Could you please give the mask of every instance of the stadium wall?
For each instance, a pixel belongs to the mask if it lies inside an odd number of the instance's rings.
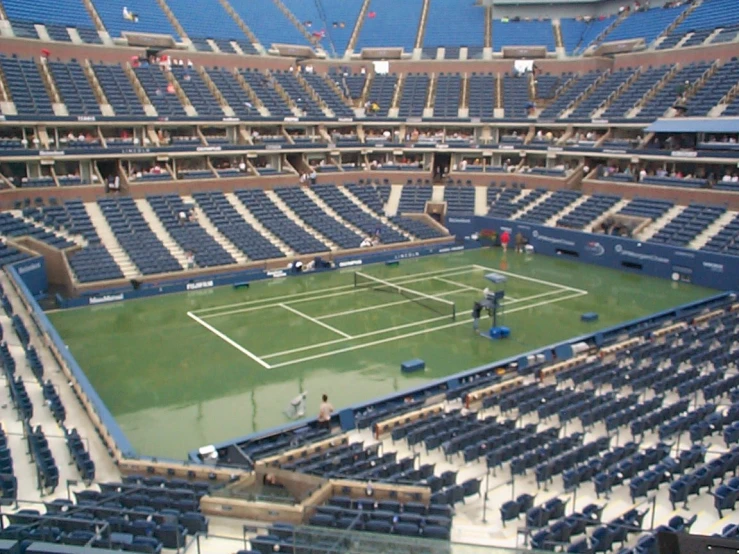
[[[59,364],[99,433],[102,440],[115,460],[135,456],[135,451],[116,421],[68,349],[66,345],[37,302],[33,292],[46,278],[44,258],[36,258],[6,267],[7,274],[29,313],[34,324]]]
[[[202,276],[191,278],[176,278],[161,282],[143,283],[137,290],[129,286],[96,290],[92,293],[73,298],[56,297],[59,308],[71,308],[106,304],[139,298],[182,292],[201,292],[218,286],[233,285],[262,280],[286,277],[291,271],[286,267],[272,269],[262,268]],[[328,271],[359,267],[363,265],[415,258],[479,247],[477,244],[463,245],[456,244],[451,239],[441,243],[421,245],[410,248],[379,252],[365,252],[358,251],[345,255],[333,256],[334,268],[319,271]]]
[[[739,257],[666,246],[606,235],[589,233],[497,218],[460,216],[450,214],[447,219],[447,226],[452,234],[456,235],[458,240],[469,237],[484,230],[492,230],[498,233],[507,229],[513,236],[520,232],[534,248],[535,253],[560,257],[610,268],[672,280],[686,280],[695,284],[726,291],[739,290]]]

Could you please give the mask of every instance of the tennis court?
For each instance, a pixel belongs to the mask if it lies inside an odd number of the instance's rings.
[[[353,273],[354,284],[293,294],[276,301],[270,298],[207,308],[187,314],[196,322],[265,368],[272,369],[407,339],[464,325],[470,326],[470,313],[473,302],[481,299],[486,283],[485,275],[494,272],[507,276],[502,314],[513,313],[576,298],[588,294],[586,290],[473,264],[449,269],[415,273],[382,279],[359,271]],[[269,337],[289,329],[277,351]],[[255,328],[243,327],[244,317],[258,318],[261,324]]]
[[[482,249],[400,261],[396,267],[380,264],[252,283],[248,289],[225,287],[49,313],[49,317],[136,449],[152,456],[182,458],[188,450],[288,422],[283,410],[298,393],[307,392],[307,414],[315,413],[323,392],[337,408],[396,392],[462,371],[713,294],[713,290],[600,268],[556,258],[503,253],[498,249]],[[510,339],[491,341],[473,332],[470,309],[488,283],[483,276],[491,271],[506,274],[503,323],[512,330]],[[418,357],[426,361],[426,371],[402,375],[401,362]],[[580,314],[593,311],[600,315],[596,323],[581,323]],[[482,319],[481,329],[487,329],[490,320]]]

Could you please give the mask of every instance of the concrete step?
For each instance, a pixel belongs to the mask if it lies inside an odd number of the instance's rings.
[[[340,223],[355,233],[362,237],[366,237],[366,233],[342,217],[326,203],[312,190],[308,187],[304,187],[303,189],[311,200],[317,205],[326,213]]]
[[[171,254],[183,268],[187,268],[186,253],[183,249],[168,232],[157,216],[153,209],[146,199],[136,199],[135,202],[145,220],[149,225],[151,229]]]
[[[243,264],[249,261],[245,254],[224,235],[218,229],[210,220],[192,197],[187,196],[182,198],[185,203],[193,205],[198,222],[203,229],[220,245],[233,257],[236,263]]]
[[[444,202],[445,185],[434,185],[432,191],[432,196],[431,201],[436,202]]]
[[[294,257],[297,253],[260,223],[258,219],[248,210],[235,194],[226,192],[225,196],[228,201],[245,220],[249,224],[262,235],[268,239],[272,244],[281,250],[286,257]]]
[[[116,238],[113,232],[99,206],[96,202],[88,202],[84,204],[85,209],[99,236],[103,245],[109,252],[121,270],[125,278],[130,279],[140,276],[141,273],[133,261],[128,255]]]
[[[689,248],[699,249],[703,247],[727,225],[733,220],[737,213],[736,211],[727,211],[710,225],[689,244]]]
[[[587,195],[581,195],[581,196],[548,219],[545,223],[545,225],[550,226],[555,226],[556,222],[561,218],[565,216],[573,211],[579,206],[585,202],[591,196]]]
[[[385,206],[385,215],[391,217],[397,215],[400,199],[402,193],[403,185],[392,185],[390,194],[387,202]]]
[[[475,189],[475,207],[474,211],[475,215],[482,216],[487,215],[488,211],[487,197],[488,187],[486,186],[476,186]]]
[[[644,241],[648,240],[654,236],[672,220],[685,210],[687,206],[674,206],[665,213],[665,214],[643,230],[637,236],[638,239]]]
[[[343,186],[338,186],[339,190],[366,213],[375,218],[410,240],[414,240],[413,236],[402,229],[392,222],[385,216],[378,216],[378,214],[372,210],[358,198],[354,195],[346,188]]]
[[[339,249],[338,245],[311,227],[306,223],[284,202],[280,198],[274,191],[270,190],[264,192],[270,199],[285,215],[308,233],[310,234],[320,241],[329,246],[332,251],[338,250]]]
[[[609,209],[604,212],[582,230],[586,232],[591,232],[604,222],[606,219],[622,210],[625,206],[629,204],[630,200],[628,199],[622,199],[615,204]]]

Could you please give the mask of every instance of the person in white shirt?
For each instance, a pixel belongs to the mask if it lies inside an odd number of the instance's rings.
[[[333,406],[328,402],[328,396],[325,394],[323,394],[321,403],[319,407],[318,419],[319,427],[323,429],[330,430],[330,425],[331,415],[334,410]]]
[[[188,251],[186,255],[186,259],[187,269],[194,269],[195,265],[195,259],[194,254],[192,251]]]

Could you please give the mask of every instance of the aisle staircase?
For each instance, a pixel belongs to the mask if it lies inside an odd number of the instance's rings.
[[[689,247],[695,249],[700,249],[703,247],[727,225],[733,220],[737,213],[736,211],[727,211],[709,225],[705,230],[696,237],[689,243]]]
[[[137,267],[117,240],[114,233],[109,225],[107,220],[96,202],[84,202],[85,209],[101,240],[102,245],[106,248],[122,272],[125,278],[130,279],[140,276],[140,272]]]
[[[295,251],[260,223],[260,222],[233,193],[225,193],[225,197],[234,208],[244,219],[248,223],[257,231],[271,242],[275,246],[287,257],[293,257],[297,255]]]
[[[659,218],[649,225],[634,238],[644,241],[646,241],[654,236],[661,230],[671,221],[686,209],[686,206],[673,206]]]
[[[367,214],[378,219],[386,225],[410,240],[414,240],[414,236],[400,228],[383,214],[378,215],[377,213],[372,210],[350,191],[345,186],[338,186],[338,188],[342,193]]]
[[[224,235],[218,229],[208,217],[205,212],[200,207],[198,203],[190,196],[182,196],[183,203],[194,206],[194,210],[198,223],[205,231],[209,235],[227,252],[231,255],[238,264],[244,264],[250,262],[245,254]]]
[[[185,252],[169,233],[157,216],[150,204],[146,199],[136,199],[135,202],[144,219],[149,225],[152,231],[184,269],[187,265],[186,259],[187,257]]]
[[[315,238],[328,246],[333,251],[334,251],[339,249],[338,245],[311,227],[306,223],[272,190],[264,190],[267,196],[287,217],[304,230]]]

